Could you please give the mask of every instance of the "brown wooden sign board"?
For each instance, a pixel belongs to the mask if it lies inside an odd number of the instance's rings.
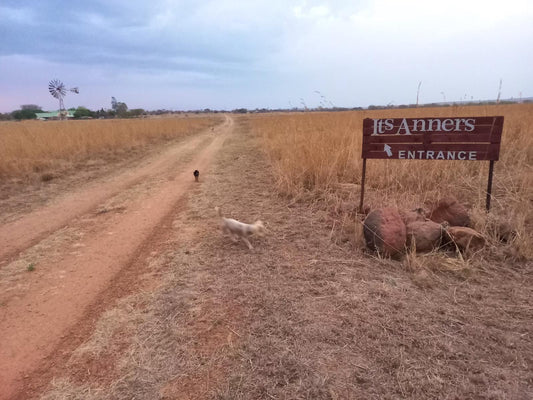
[[[363,119],[363,141],[362,145],[363,173],[360,208],[362,209],[364,194],[364,183],[366,172],[366,159],[435,160],[490,161],[487,195],[487,210],[490,210],[490,201],[494,161],[498,161],[504,119],[503,115],[492,117],[453,117],[445,118],[441,117],[425,118],[399,118]]]

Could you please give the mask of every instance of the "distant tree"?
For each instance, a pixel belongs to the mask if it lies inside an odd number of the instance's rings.
[[[104,118],[113,117],[115,116],[115,112],[111,110],[104,110],[104,108],[101,108],[101,109],[94,112],[94,117],[97,118]]]
[[[128,108],[126,104],[122,102],[118,102],[116,106],[116,112],[119,117],[123,117],[127,116]]]
[[[137,117],[143,115],[145,112],[145,110],[141,108],[137,109],[134,109],[130,110],[128,114],[133,117]]]
[[[74,112],[74,117],[77,118],[90,117],[94,117],[95,115],[95,113],[85,107],[81,106],[79,106]]]
[[[31,110],[35,112],[35,111],[42,112],[42,108],[40,106],[33,104],[24,104],[26,105],[21,105],[21,110]]]
[[[41,112],[41,110],[20,109],[12,112],[11,115],[13,119],[20,120],[35,119],[36,117],[36,112]]]
[[[117,111],[118,105],[118,103],[115,97],[112,97],[111,100],[111,107],[113,111]]]

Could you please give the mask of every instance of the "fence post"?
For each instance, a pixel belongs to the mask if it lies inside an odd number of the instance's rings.
[[[491,160],[489,166],[488,186],[487,187],[486,207],[486,211],[489,212],[490,210],[491,200],[492,184],[493,176],[494,164],[494,160]]]
[[[360,199],[359,212],[363,212],[364,193],[365,187],[366,167],[366,163],[367,159],[365,158],[363,158],[362,178],[361,185],[361,194]]]

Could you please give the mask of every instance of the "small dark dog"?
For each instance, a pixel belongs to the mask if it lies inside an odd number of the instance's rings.
[[[194,178],[195,176],[195,181],[198,182],[199,180],[199,174],[200,174],[198,170],[196,170],[193,172]]]

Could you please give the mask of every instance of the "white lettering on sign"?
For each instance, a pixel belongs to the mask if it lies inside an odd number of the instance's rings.
[[[410,126],[407,118],[403,118],[397,128],[396,132],[394,132],[394,119],[373,119],[373,131],[371,135],[374,136],[385,133],[389,134],[404,135],[410,135],[414,132],[432,132],[437,131],[452,132],[472,132],[475,128],[475,119],[471,118],[467,119],[459,118],[452,119],[448,118],[442,120],[437,118],[429,119],[413,119]]]
[[[402,129],[406,130],[405,131],[404,134],[409,135],[411,135],[408,124],[406,119],[404,118],[401,123],[399,128],[396,134],[398,135],[402,133]]]
[[[393,130],[394,126],[393,123],[393,119],[385,119],[387,120],[377,119],[379,120],[374,119],[374,131],[373,135],[377,135],[378,133],[376,132],[382,133]]]
[[[442,130],[449,132],[453,130],[454,120],[450,119],[447,119],[442,122]]]
[[[398,153],[398,159],[414,159],[437,160],[477,160],[477,151],[435,151],[427,150],[429,151],[421,150],[412,151],[404,150],[400,150]]]

